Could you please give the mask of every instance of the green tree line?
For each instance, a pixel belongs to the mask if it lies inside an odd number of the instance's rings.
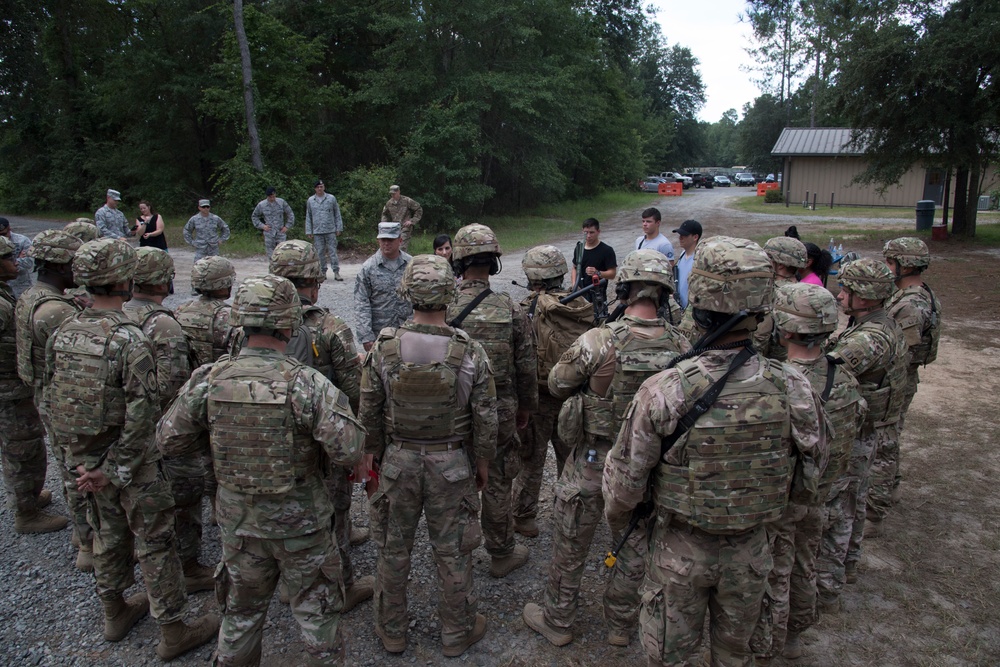
[[[696,58],[682,45],[668,43],[651,12],[637,0],[472,0],[248,0],[241,11],[252,62],[252,88],[264,171],[252,168],[232,3],[191,0],[8,0],[0,48],[0,204],[13,211],[97,208],[107,187],[121,189],[129,205],[146,198],[162,209],[193,210],[196,198],[211,197],[236,228],[249,227],[249,214],[268,184],[298,207],[312,191],[313,180],[322,177],[341,202],[349,235],[368,235],[392,182],[421,201],[431,228],[447,229],[484,214],[515,212],[545,202],[580,197],[631,184],[646,172],[680,165],[695,157],[687,132],[705,98]]]

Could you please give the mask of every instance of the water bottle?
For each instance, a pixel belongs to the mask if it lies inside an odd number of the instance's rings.
[[[587,453],[585,459],[588,464],[594,464],[598,463],[598,458],[596,449],[590,449]]]
[[[843,245],[842,243],[838,246],[837,251],[837,256],[843,256],[844,252],[843,251]]]
[[[835,248],[834,239],[831,237],[829,241],[829,244],[828,249],[832,256],[833,255],[835,254]]]

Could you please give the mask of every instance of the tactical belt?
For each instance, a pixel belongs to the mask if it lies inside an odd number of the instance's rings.
[[[463,442],[455,442],[435,444],[423,444],[411,442],[402,442],[398,445],[402,450],[418,452],[421,454],[425,454],[452,451],[462,449]]]

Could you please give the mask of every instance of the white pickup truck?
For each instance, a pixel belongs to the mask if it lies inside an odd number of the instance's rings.
[[[682,183],[683,190],[691,187],[693,183],[693,179],[691,177],[675,172],[668,171],[660,173],[660,177],[674,182]]]

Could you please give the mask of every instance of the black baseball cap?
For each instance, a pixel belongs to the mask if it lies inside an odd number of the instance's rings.
[[[6,230],[10,225],[10,224],[9,220],[4,217],[0,217],[0,230]]]
[[[266,196],[269,196],[276,193],[276,188],[273,186],[268,186],[266,189]]]
[[[702,225],[696,220],[689,219],[684,221],[678,228],[673,230],[673,232],[683,236],[688,235],[697,235],[701,236],[703,232]]]

